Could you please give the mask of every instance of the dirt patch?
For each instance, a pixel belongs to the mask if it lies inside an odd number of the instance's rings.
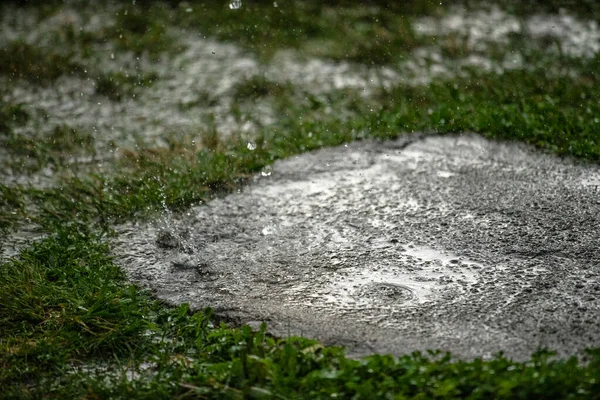
[[[153,289],[158,297],[173,303],[189,302],[194,308],[213,306],[218,313],[242,324],[266,320],[276,335],[300,334],[332,344],[345,344],[352,354],[385,353],[399,354],[435,348],[451,351],[460,357],[489,356],[501,350],[518,359],[525,359],[538,347],[549,347],[564,355],[577,353],[600,342],[599,258],[596,241],[600,233],[600,207],[598,187],[588,183],[599,176],[599,169],[537,152],[523,145],[491,142],[474,135],[450,137],[405,137],[398,141],[378,143],[367,141],[306,154],[276,163],[269,174],[258,174],[255,182],[240,192],[155,224],[122,226],[114,248],[118,263],[124,267],[134,281]]]

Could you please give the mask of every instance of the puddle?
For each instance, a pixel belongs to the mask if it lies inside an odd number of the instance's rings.
[[[479,263],[469,260],[446,251],[439,251],[433,248],[426,246],[420,246],[412,244],[408,244],[403,248],[406,254],[424,262],[428,263],[432,262],[445,267],[453,268],[458,265],[465,266],[473,266],[482,267]]]
[[[508,44],[510,35],[517,33],[523,33],[535,40],[542,40],[549,37],[556,39],[561,49],[554,48],[551,50],[575,57],[593,58],[600,50],[600,28],[597,21],[587,21],[581,20],[562,9],[558,15],[549,15],[541,14],[530,16],[522,24],[518,18],[495,7],[488,10],[474,11],[467,11],[462,8],[456,7],[450,11],[448,15],[439,19],[428,17],[421,18],[413,24],[414,32],[428,36],[445,36],[457,34],[466,38],[468,47],[478,51],[485,51],[490,43]]]
[[[581,184],[586,187],[599,188],[600,188],[600,175],[596,176],[591,176],[581,179]]]
[[[582,349],[598,329],[592,326],[600,306],[591,284],[573,281],[581,276],[598,277],[597,241],[600,212],[596,194],[580,184],[582,177],[597,177],[597,167],[582,166],[547,154],[529,151],[524,145],[491,142],[476,136],[429,137],[403,145],[365,141],[322,150],[274,163],[270,176],[260,176],[243,190],[189,211],[183,216],[171,215],[150,225],[124,225],[114,247],[116,260],[136,283],[154,290],[158,297],[174,304],[189,302],[194,308],[213,307],[216,312],[242,322],[266,320],[275,335],[301,334],[331,343],[352,346],[356,352],[391,352],[401,354],[419,349],[444,348],[457,354],[477,356],[511,348],[512,355],[529,355],[538,347],[540,334],[569,353],[575,346],[572,332],[579,328],[591,335],[581,337]],[[536,321],[542,318],[547,331],[541,333]],[[364,348],[364,337],[373,338],[374,343]],[[568,234],[569,226],[577,226],[576,234]],[[564,322],[573,315],[581,317],[576,321]],[[545,309],[559,310],[550,317]]]
[[[400,258],[384,266],[372,265],[366,268],[345,268],[333,274],[315,291],[313,286],[293,288],[292,293],[303,292],[308,288],[311,293],[306,304],[316,307],[333,307],[347,309],[385,309],[392,310],[421,304],[438,300],[449,292],[454,296],[465,292],[468,286],[478,281],[478,273],[472,270],[473,267],[482,268],[481,264],[447,252],[439,251],[427,246],[417,246],[410,244],[404,246]]]

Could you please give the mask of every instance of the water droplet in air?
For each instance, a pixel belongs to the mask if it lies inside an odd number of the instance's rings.
[[[232,0],[229,4],[229,8],[233,10],[236,10],[241,8],[242,4],[241,0]]]
[[[272,167],[270,166],[265,166],[261,172],[261,176],[266,177],[270,176],[272,173]]]
[[[256,143],[252,142],[248,142],[247,145],[247,149],[252,151],[256,149]]]

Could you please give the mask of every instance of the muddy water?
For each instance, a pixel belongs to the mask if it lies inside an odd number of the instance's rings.
[[[363,142],[306,154],[276,163],[269,174],[258,174],[254,182],[239,193],[192,209],[181,217],[171,216],[155,224],[121,226],[115,250],[118,261],[135,281],[154,290],[157,296],[173,303],[188,302],[196,308],[211,306],[221,315],[242,324],[267,321],[273,334],[301,334],[333,344],[345,344],[354,355],[382,352],[401,353],[438,347],[464,357],[489,356],[502,349],[515,358],[524,358],[539,347],[550,346],[563,355],[576,353],[600,341],[599,258],[597,239],[600,235],[600,194],[596,186],[588,184],[589,177],[598,177],[599,167],[580,165],[532,151],[526,146],[493,143],[467,134],[460,137],[407,137],[400,141],[384,143]]]

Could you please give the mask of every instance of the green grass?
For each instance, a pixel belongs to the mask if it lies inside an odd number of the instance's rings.
[[[14,41],[0,49],[0,75],[4,75],[14,79],[24,79],[36,84],[47,84],[61,76],[66,75],[76,75],[82,73],[84,68],[81,64],[73,60],[73,54],[62,55],[46,48],[36,46],[20,41]]]
[[[112,73],[106,73],[100,74],[96,80],[96,93],[105,96],[114,101],[120,101],[125,97],[131,98],[140,94],[142,88],[146,88],[152,85],[158,79],[158,75],[156,73],[146,74],[140,74],[136,76],[127,75],[123,72],[116,72]]]
[[[382,109],[373,124],[379,123],[387,129],[409,130],[448,133],[469,131],[480,133],[487,137],[497,139],[523,141],[561,155],[569,155],[598,162],[600,158],[600,120],[597,116],[600,111],[600,93],[597,78],[589,81],[587,76],[579,79],[563,78],[550,79],[543,77],[543,71],[527,72],[508,72],[502,75],[482,75],[446,83],[436,83],[425,89],[398,88],[384,104],[391,104]]]
[[[241,101],[271,96],[272,97],[277,97],[290,94],[293,90],[292,84],[284,84],[269,80],[264,77],[264,75],[257,75],[241,82],[234,87],[232,95],[233,99],[237,101]]]
[[[174,7],[169,14],[169,18],[180,26],[225,40],[237,43],[258,55],[264,60],[268,60],[278,49],[302,49],[306,54],[327,57],[336,60],[346,60],[382,64],[395,61],[419,44],[408,23],[408,17],[425,13],[439,11],[439,7],[423,2],[387,3],[386,7],[376,4],[369,7],[358,6],[351,2],[324,2],[311,1],[274,3],[270,1],[244,2],[240,9],[230,10],[227,2],[212,1],[200,3],[192,3],[188,6]]]
[[[113,28],[108,30],[104,39],[109,39],[116,43],[118,49],[125,51],[131,51],[137,55],[148,54],[154,58],[158,58],[161,54],[166,53],[174,54],[182,49],[177,42],[175,37],[168,31],[165,21],[148,10],[143,3],[138,6],[132,5],[121,8],[117,14]]]
[[[5,135],[0,135],[0,145],[10,151],[11,159],[6,164],[17,171],[34,172],[48,166],[66,166],[71,158],[80,155],[88,155],[93,154],[94,137],[91,133],[65,125],[57,125],[47,131],[43,130],[33,137],[15,133],[10,131]]]

